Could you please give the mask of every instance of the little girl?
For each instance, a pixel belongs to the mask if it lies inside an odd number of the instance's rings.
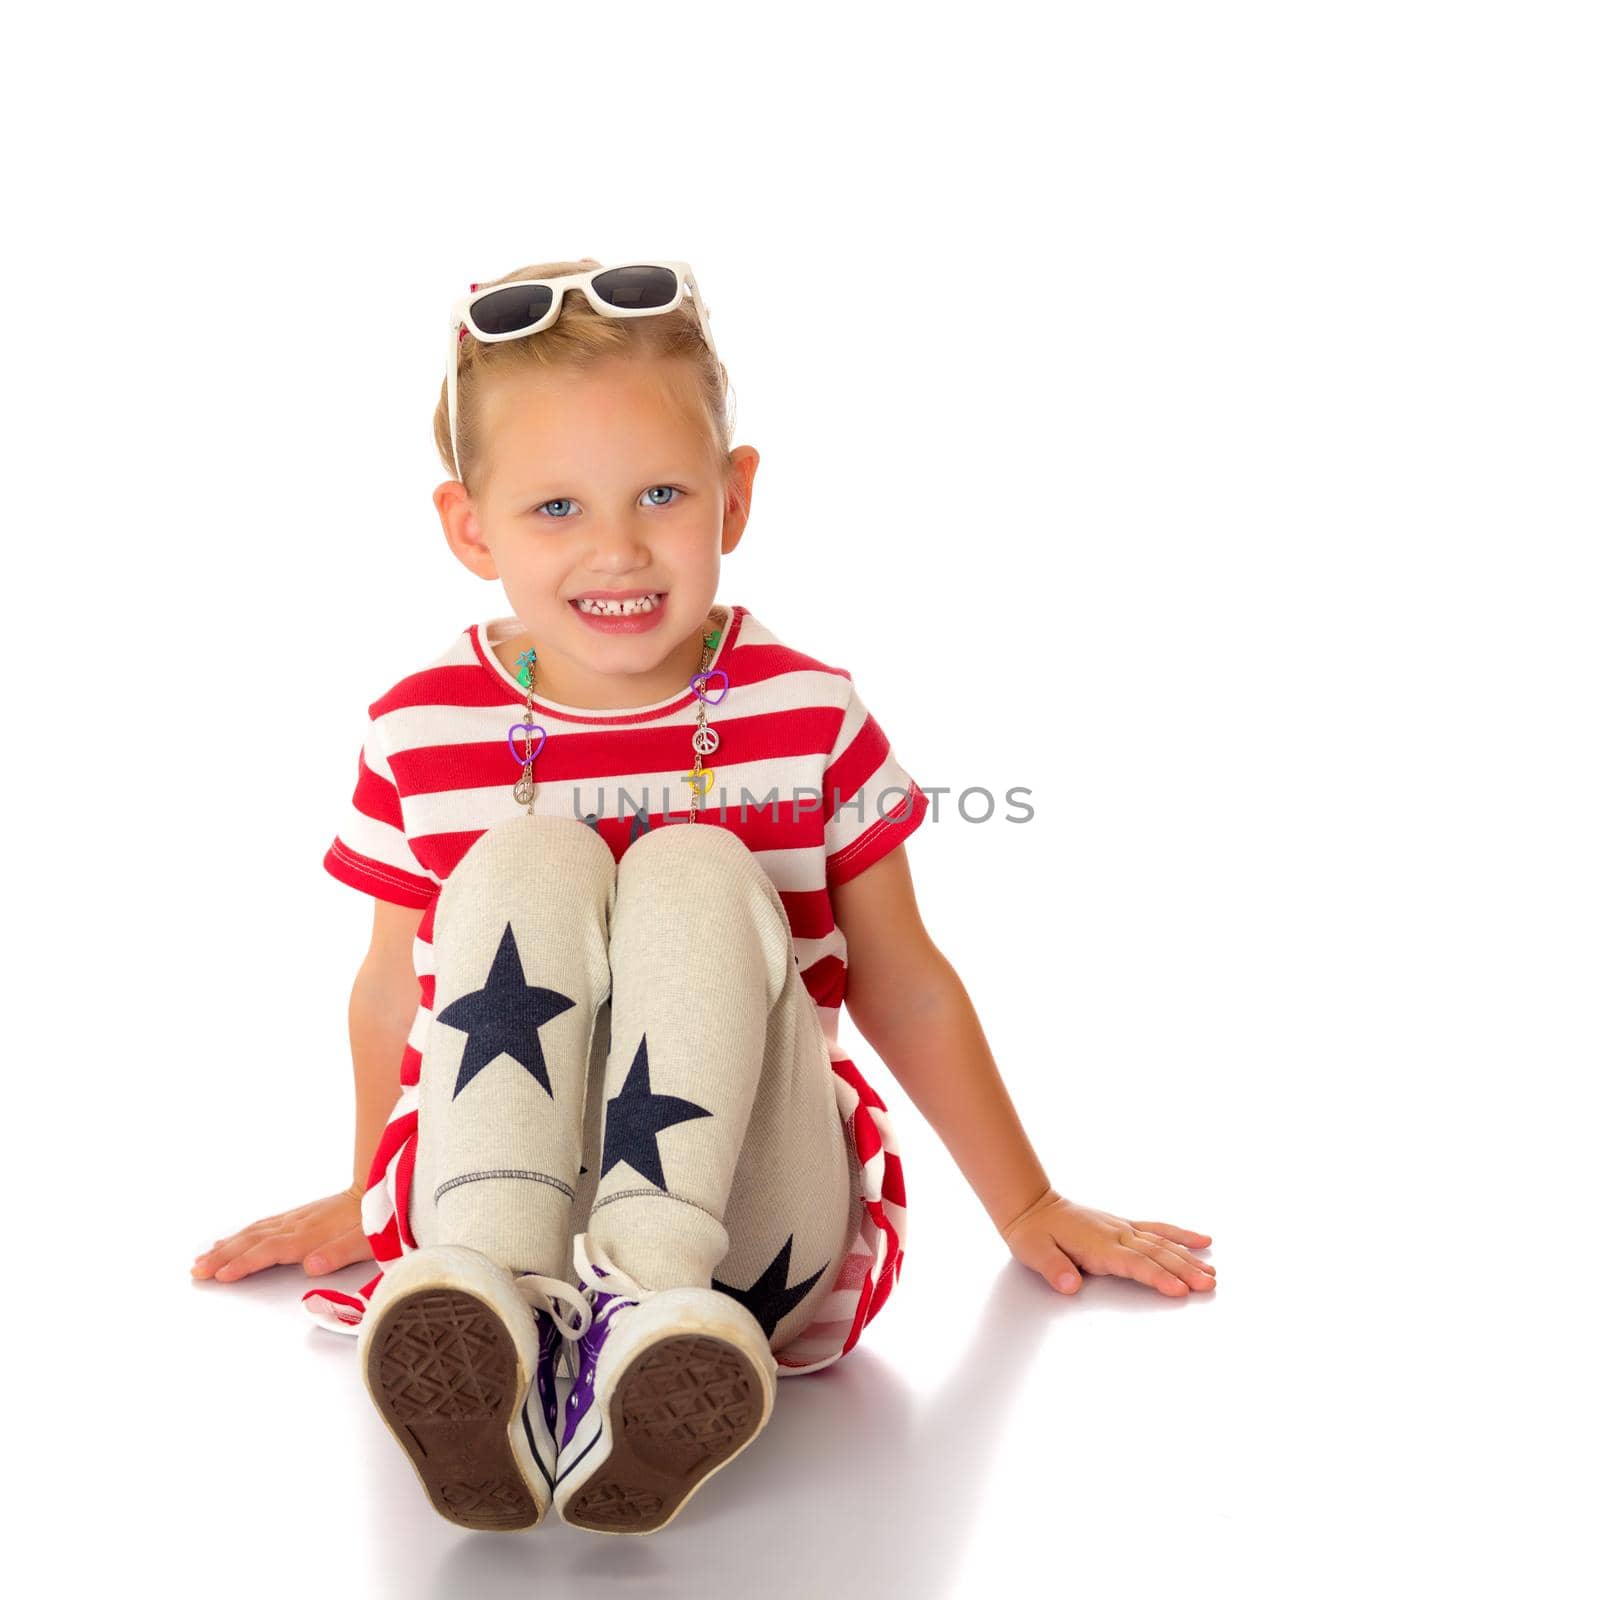
[[[746,531],[758,453],[730,445],[727,379],[687,264],[583,262],[529,267],[473,289],[456,307],[434,437],[451,476],[433,495],[450,549],[473,573],[502,584],[513,614],[468,626],[442,654],[373,701],[353,801],[323,864],[376,901],[373,936],[350,999],[357,1092],[356,1181],[346,1192],[255,1223],[198,1258],[192,1272],[225,1281],[293,1260],[315,1275],[373,1256],[382,1270],[355,1295],[314,1288],[303,1304],[325,1327],[355,1334],[364,1383],[438,1512],[467,1529],[531,1528],[553,1507],[570,1524],[615,1533],[653,1532],[754,1439],[771,1415],[777,1375],[817,1371],[849,1351],[893,1290],[902,1261],[906,1191],[886,1105],[837,1042],[841,1005],[938,1132],[1012,1252],[1064,1294],[1086,1273],[1130,1276],[1169,1296],[1214,1287],[1205,1234],[1092,1209],[1057,1195],[1018,1121],[963,985],[921,924],[904,845],[929,808],[845,671],[791,648],[744,606],[716,604],[720,564]],[[563,1355],[572,1383],[563,1411],[555,1383]]]

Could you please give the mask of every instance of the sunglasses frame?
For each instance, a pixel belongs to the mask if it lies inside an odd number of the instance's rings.
[[[718,359],[709,326],[710,315],[688,263],[676,260],[642,261],[632,260],[551,278],[516,279],[486,286],[457,301],[451,310],[447,395],[452,462],[459,478],[457,431],[459,354],[463,327],[481,343],[504,342],[537,334],[558,319],[567,290],[579,290],[598,314],[616,319],[665,314],[678,309],[687,295],[695,312],[699,328],[714,362]],[[522,284],[540,285],[552,291],[551,306],[537,321],[524,328],[498,333],[482,332],[472,314],[472,307],[479,301]],[[624,308],[605,301],[592,287],[594,279],[607,273],[634,267],[669,269],[674,275],[676,287],[671,300],[659,306]]]

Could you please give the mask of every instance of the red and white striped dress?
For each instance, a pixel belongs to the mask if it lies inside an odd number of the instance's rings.
[[[783,644],[744,607],[735,605],[710,664],[727,672],[730,692],[708,717],[720,737],[698,826],[728,826],[741,837],[773,882],[785,907],[801,972],[828,1041],[840,1112],[860,1160],[862,1193],[856,1236],[819,1316],[776,1356],[782,1374],[816,1370],[847,1352],[890,1294],[900,1269],[905,1233],[905,1193],[897,1143],[886,1105],[838,1043],[839,1015],[846,991],[847,943],[834,918],[830,892],[900,844],[924,820],[928,799],[898,761],[846,670],[824,664]],[[494,653],[493,645],[522,632],[514,616],[470,625],[431,665],[404,678],[372,704],[352,802],[323,863],[331,875],[373,896],[424,911],[412,950],[420,999],[401,1064],[401,1093],[378,1145],[362,1204],[362,1222],[381,1270],[354,1295],[319,1287],[302,1296],[307,1311],[326,1328],[354,1333],[388,1262],[415,1248],[408,1203],[416,1150],[418,1086],[433,1001],[432,921],[438,887],[485,828],[522,810],[511,793],[517,774],[506,731],[526,708],[526,692]],[[536,812],[597,818],[597,829],[619,860],[639,827],[633,812],[644,809],[651,828],[685,818],[696,698],[688,689],[654,705],[605,715],[535,699],[535,716],[548,735],[538,755]]]

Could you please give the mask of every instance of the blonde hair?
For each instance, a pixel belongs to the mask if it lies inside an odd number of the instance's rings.
[[[597,313],[579,290],[567,290],[556,322],[530,337],[483,344],[468,332],[458,340],[457,439],[461,460],[452,462],[447,391],[443,380],[434,419],[434,442],[446,469],[468,486],[482,477],[484,449],[480,421],[482,396],[496,374],[544,370],[580,370],[616,357],[684,362],[691,375],[696,418],[704,424],[708,450],[725,474],[732,446],[731,391],[725,366],[714,359],[700,332],[695,313],[686,302],[668,314],[613,319]],[[547,278],[603,266],[592,257],[577,261],[548,262],[527,266],[477,284],[482,289],[526,278]],[[676,403],[677,395],[664,386],[664,403]]]

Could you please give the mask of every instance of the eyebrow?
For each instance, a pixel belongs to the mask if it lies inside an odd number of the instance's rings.
[[[552,492],[544,485],[571,481],[566,476],[552,473],[542,481],[531,481],[514,490],[514,498],[528,498],[536,496],[542,499],[566,497],[563,491]],[[689,479],[696,475],[697,468],[682,465],[652,475],[646,474],[639,475],[636,480],[642,488],[673,481]]]

